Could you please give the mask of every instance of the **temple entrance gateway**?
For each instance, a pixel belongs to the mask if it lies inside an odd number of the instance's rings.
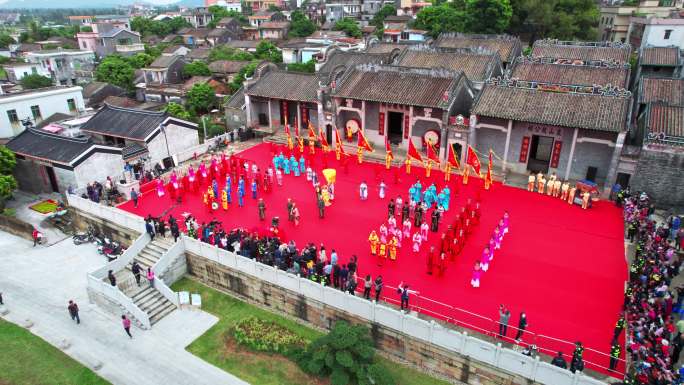
[[[387,133],[389,140],[392,144],[400,144],[402,140],[403,127],[403,121],[404,113],[400,112],[390,111],[388,112],[387,129]]]
[[[530,149],[530,154],[527,165],[528,171],[547,173],[549,168],[549,164],[551,157],[554,138],[546,136],[534,135],[532,137]]]

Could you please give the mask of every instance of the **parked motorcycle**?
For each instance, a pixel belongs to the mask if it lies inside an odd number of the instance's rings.
[[[121,246],[118,242],[110,240],[107,236],[100,239],[96,238],[96,242],[98,243],[98,253],[107,256],[108,260],[111,261],[115,259],[124,252]]]
[[[76,245],[80,245],[86,243],[94,242],[95,240],[95,232],[93,228],[90,225],[85,233],[77,233],[73,235],[72,239],[74,244]]]

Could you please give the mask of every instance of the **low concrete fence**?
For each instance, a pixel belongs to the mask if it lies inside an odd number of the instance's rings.
[[[4,215],[0,215],[0,230],[19,236],[26,239],[32,240],[32,235],[33,227],[32,225],[14,217],[9,217]]]

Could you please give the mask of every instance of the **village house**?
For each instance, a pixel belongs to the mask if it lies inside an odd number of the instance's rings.
[[[185,62],[181,56],[160,56],[147,67],[142,69],[144,76],[144,81],[135,85],[137,89],[136,93],[138,101],[152,101],[163,102],[176,101],[181,100],[176,98],[174,85],[182,84],[183,74],[182,72]]]
[[[265,22],[260,24],[259,30],[260,38],[263,39],[274,40],[278,40],[287,38],[288,30],[289,32],[290,23],[286,21],[277,21],[275,22]]]
[[[0,94],[0,138],[9,138],[15,136],[25,129],[23,122],[27,121],[36,126],[51,115],[58,113],[75,116],[85,111],[85,107],[82,94],[82,88],[78,86],[56,86],[51,87]]]
[[[551,58],[556,59],[559,63],[576,64],[585,64],[594,61],[598,61],[613,62],[617,64],[622,64],[629,63],[629,59],[632,52],[632,48],[629,44],[612,42],[593,42],[563,41],[551,39],[535,40],[531,56],[536,57]]]
[[[411,29],[408,24],[412,21],[412,17],[407,15],[401,16],[387,16],[383,23],[383,40],[388,42],[415,41],[421,42],[427,40],[427,32],[423,30]]]
[[[637,89],[638,95],[637,100],[636,115],[639,116],[646,110],[648,104],[656,102],[663,102],[671,105],[684,106],[684,79],[679,79],[655,77],[644,77],[641,80]]]
[[[7,75],[7,80],[14,83],[19,83],[23,77],[35,74],[47,77],[51,77],[51,74],[48,69],[44,67],[37,63],[13,62],[15,63],[4,64],[3,67]]]
[[[83,50],[89,50],[94,52],[101,57],[116,53],[123,56],[127,56],[142,52],[144,52],[144,44],[142,44],[140,34],[124,27],[118,24],[102,23],[95,23],[91,25],[92,32],[79,32],[76,34],[79,48]]]
[[[211,72],[214,79],[227,83],[231,82],[236,74],[250,62],[240,61],[219,60],[210,63],[208,67]]]
[[[208,46],[209,44],[208,40],[207,40],[210,30],[206,28],[190,28],[186,27],[181,29],[176,33],[183,39],[183,44],[191,48]]]
[[[638,67],[636,76],[637,82],[644,76],[669,77],[675,78],[684,77],[682,69],[684,65],[684,56],[678,47],[674,46],[666,47],[654,47],[649,46],[641,48],[639,54]]]
[[[517,57],[521,55],[522,51],[522,46],[520,38],[508,35],[483,35],[452,33],[441,33],[433,45],[438,48],[467,48],[476,49],[480,48],[498,53],[504,69],[510,69]]]
[[[185,54],[185,59],[190,62],[199,61],[204,61],[204,62],[208,61],[211,52],[211,48],[193,48],[186,56]]]
[[[327,77],[332,73],[341,73],[352,67],[361,64],[391,64],[392,60],[392,56],[388,53],[368,54],[370,53],[351,51],[344,51],[338,48],[332,48],[324,52],[326,54],[316,64],[316,72]]]
[[[162,51],[162,55],[165,56],[186,56],[191,50],[190,48],[180,45],[172,45],[167,47]]]
[[[117,97],[126,95],[127,91],[120,87],[104,82],[92,81],[94,82],[89,83],[83,87],[83,97],[86,107],[96,109],[102,106],[106,98],[113,96]]]
[[[224,17],[217,23],[216,28],[228,31],[230,35],[230,40],[239,40],[242,34],[242,27],[240,23],[236,18],[230,17]]]
[[[199,138],[196,124],[172,117],[163,111],[150,111],[116,107],[106,105],[80,127],[81,132],[91,135],[94,142],[101,145],[117,147],[122,149],[123,161],[131,163],[142,157],[149,166],[161,162],[168,164],[168,158],[175,159],[172,164],[178,164],[177,156],[199,144]]]
[[[208,9],[208,7],[199,7],[195,8],[189,9],[181,12],[181,16],[190,24],[195,28],[202,28],[207,26],[213,19],[213,15]]]
[[[124,170],[124,163],[122,157],[122,149],[115,147],[95,143],[91,138],[85,135],[69,135],[61,125],[51,125],[41,128],[29,128],[24,131],[7,143],[7,148],[14,152],[17,160],[14,172],[20,190],[36,194],[52,192],[65,193],[71,189],[83,188],[93,181],[103,181],[108,177],[120,177]]]
[[[48,71],[55,84],[66,85],[74,85],[88,82],[92,79],[79,78],[77,71],[82,67],[94,64],[95,60],[95,56],[93,51],[88,51],[60,49],[50,50],[36,51],[27,53],[25,57],[27,62],[39,64],[44,71]]]

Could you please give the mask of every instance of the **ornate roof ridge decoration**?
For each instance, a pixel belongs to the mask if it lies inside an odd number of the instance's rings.
[[[527,55],[529,56],[521,56],[516,59],[516,63],[521,64],[543,64],[565,66],[581,67],[604,68],[619,69],[617,68],[630,69],[631,65],[628,63],[620,63],[617,59],[599,60],[585,60],[566,58],[558,58]]]
[[[439,78],[457,78],[462,75],[462,71],[457,71],[451,70],[441,67],[430,68],[410,67],[369,63],[357,65],[354,69],[359,71],[368,72],[393,72],[401,74],[411,74],[427,76]]]
[[[459,32],[446,32],[440,34],[438,38],[439,39],[443,37],[446,38],[468,38],[473,39],[504,40],[520,40],[517,36],[506,34],[470,34]]]
[[[535,41],[533,46],[569,46],[582,47],[605,48],[610,48],[631,49],[631,45],[628,43],[619,42],[603,41],[596,41],[592,42],[582,41],[565,41],[557,39],[552,39],[548,38]]]
[[[487,79],[486,84],[499,87],[504,87],[524,89],[542,92],[565,93],[570,94],[593,95],[610,97],[625,98],[630,98],[632,94],[629,90],[615,86],[611,84],[587,86],[583,85],[563,84],[522,80],[515,78],[511,78],[508,73],[503,76]]]
[[[498,57],[498,52],[488,48],[480,46],[476,47],[463,47],[459,48],[443,47],[435,47],[428,44],[421,43],[421,44],[412,45],[407,48],[406,51],[416,51],[420,52],[441,53],[465,54],[476,55],[486,55],[490,56],[497,55]]]

